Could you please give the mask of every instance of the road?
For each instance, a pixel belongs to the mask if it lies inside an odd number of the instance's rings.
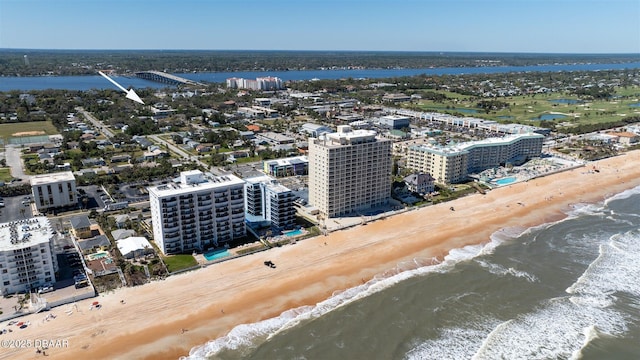
[[[157,143],[166,145],[171,151],[187,160],[195,161],[199,165],[208,170],[213,174],[217,176],[225,175],[225,173],[216,168],[209,165],[199,160],[198,156],[195,156],[189,153],[177,146],[161,138],[157,135],[149,135],[148,138]],[[172,135],[170,134],[162,134],[165,135]]]
[[[13,177],[22,179],[25,183],[30,181],[31,176],[24,173],[22,160],[21,159],[21,147],[18,145],[7,144],[5,148],[5,152],[6,156],[5,159],[7,164],[11,169],[11,173]]]
[[[113,132],[110,130],[99,120],[92,114],[81,107],[76,107],[75,110],[80,113],[84,115],[87,120],[91,122],[95,129],[100,131],[109,139],[113,138],[114,136]]]
[[[195,161],[197,164],[210,171],[217,176],[225,175],[225,173],[216,168],[212,167],[205,163],[199,160],[197,156],[190,154],[179,147],[159,137],[159,135],[150,135],[147,137],[156,143],[166,145],[171,151],[187,160]],[[102,132],[109,139],[113,138],[114,134],[99,120],[92,114],[81,107],[75,107],[76,111],[84,115],[87,120],[92,123],[94,127]],[[173,135],[164,133],[163,135]],[[6,163],[9,163],[8,158]]]

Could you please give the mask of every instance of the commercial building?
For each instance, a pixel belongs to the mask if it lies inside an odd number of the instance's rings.
[[[263,171],[270,176],[279,177],[302,175],[308,175],[308,164],[309,162],[307,156],[299,156],[297,157],[285,158],[281,159],[267,160],[263,161]]]
[[[290,189],[280,184],[274,179],[268,176],[259,176],[245,179],[246,183],[245,185],[246,193],[245,208],[247,221],[250,225],[265,226],[270,226],[275,232],[294,228],[296,221],[296,210],[294,206],[294,201],[298,198]]]
[[[323,125],[316,124],[312,123],[306,123],[301,126],[301,131],[307,133],[311,137],[318,137],[323,134],[333,132],[332,129]]]
[[[37,217],[33,218],[0,224],[0,293],[4,295],[33,290],[46,285],[51,287],[55,281],[55,273],[58,269],[56,258],[54,254],[53,230],[47,217]]]
[[[380,126],[388,129],[399,130],[405,128],[409,128],[410,124],[410,119],[408,116],[398,115],[388,115],[382,117],[378,119]]]
[[[430,174],[440,183],[455,183],[467,180],[468,174],[507,164],[515,164],[522,163],[528,159],[541,155],[544,138],[541,134],[528,133],[507,136],[500,138],[491,138],[480,141],[469,142],[453,146],[442,147],[431,145],[421,145],[409,147],[407,158],[407,167],[413,170]]]
[[[335,133],[324,134],[317,138],[309,138],[309,202],[318,209],[321,215],[325,217],[334,217],[361,212],[365,212],[370,209],[388,204],[391,196],[391,170],[392,166],[391,147],[391,140],[377,138],[374,130],[353,130],[349,125],[340,125]]]
[[[72,172],[61,172],[48,174],[38,175],[31,178],[30,183],[32,187],[32,192],[36,207],[39,211],[43,212],[50,209],[66,207],[74,207],[78,206],[78,202],[75,177]]]
[[[179,182],[173,182],[168,184],[148,188],[150,196],[150,203],[154,240],[164,254],[173,254],[194,251],[202,251],[242,237],[246,236],[244,209],[244,181],[234,175],[216,176],[205,174],[198,170],[181,172]]]

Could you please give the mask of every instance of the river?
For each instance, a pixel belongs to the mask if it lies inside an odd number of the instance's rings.
[[[550,72],[573,71],[595,71],[633,69],[640,69],[640,61],[630,63],[602,64],[597,63],[577,64],[565,64],[521,66],[471,67],[440,68],[404,69],[360,69],[316,70],[276,71],[263,72],[259,71],[183,73],[174,74],[188,79],[201,82],[223,83],[228,78],[235,77],[253,79],[257,77],[275,76],[280,78],[284,81],[310,80],[315,79],[370,78],[388,78],[419,75],[423,74],[436,76],[445,75],[509,73],[516,72]],[[26,77],[0,77],[0,91],[18,90],[23,91],[51,89],[79,90],[102,89],[108,89],[116,87],[97,74],[93,76],[48,76]],[[163,88],[169,85],[125,76],[115,76],[115,80],[125,87],[142,88]]]

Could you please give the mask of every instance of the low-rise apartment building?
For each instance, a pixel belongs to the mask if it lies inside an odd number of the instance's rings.
[[[34,201],[37,209],[42,212],[55,208],[72,207],[78,206],[78,200],[76,186],[76,179],[71,171],[37,175],[32,177],[30,181]]]

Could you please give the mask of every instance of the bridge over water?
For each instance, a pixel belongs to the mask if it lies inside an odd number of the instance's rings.
[[[135,73],[136,77],[143,79],[162,83],[166,83],[172,85],[193,85],[204,86],[204,84],[184,78],[175,75],[157,71],[143,71]]]

